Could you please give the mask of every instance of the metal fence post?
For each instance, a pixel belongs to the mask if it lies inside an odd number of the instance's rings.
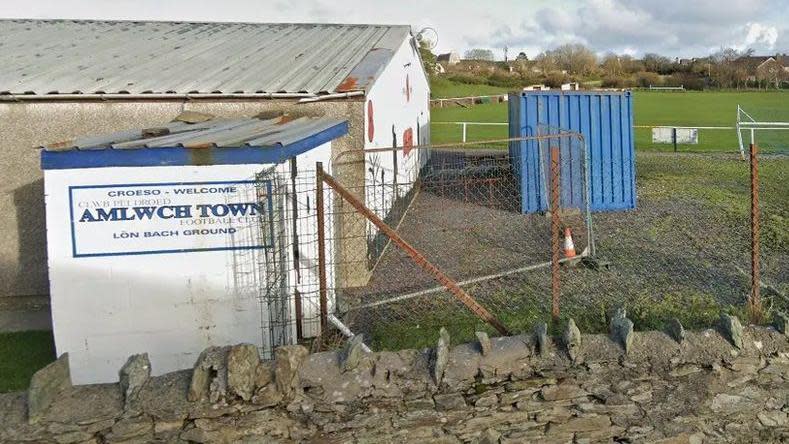
[[[462,141],[464,144],[467,140],[467,124],[468,123],[464,122],[462,124]]]
[[[317,213],[317,234],[319,289],[320,320],[321,336],[325,335],[328,325],[327,283],[326,272],[325,233],[325,218],[324,195],[323,187],[324,183],[324,172],[322,162],[316,162],[316,202],[315,202]]]
[[[762,310],[760,296],[760,244],[759,240],[760,234],[759,193],[758,160],[758,148],[755,143],[751,143],[749,147],[750,157],[750,192],[751,202],[750,220],[751,228],[751,292],[748,304],[752,323],[761,320]]]
[[[552,298],[552,317],[554,321],[558,321],[560,313],[559,305],[560,289],[560,216],[559,218],[560,204],[559,184],[560,176],[560,148],[553,145],[550,149],[551,175],[550,183],[551,189],[550,209],[551,213],[551,251],[552,249],[551,264]]]
[[[293,266],[298,280],[300,276],[300,269],[299,258],[300,252],[299,248],[298,215],[298,204],[297,200],[298,192],[296,179],[298,175],[296,157],[290,159],[290,168],[291,192],[292,196],[290,209],[292,214],[291,236],[294,240],[292,248],[293,258]],[[302,295],[297,287],[294,291],[294,306],[296,321],[296,336],[298,344],[303,341],[303,316]]]

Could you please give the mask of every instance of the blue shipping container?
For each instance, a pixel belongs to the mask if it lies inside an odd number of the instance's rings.
[[[514,170],[521,183],[522,212],[527,213],[546,211],[548,203],[544,178],[548,167],[548,144],[561,146],[561,161],[562,207],[580,208],[583,204],[583,170],[585,156],[589,185],[590,206],[592,211],[608,211],[634,209],[636,205],[634,141],[633,134],[633,109],[631,92],[587,91],[549,91],[512,92],[509,97],[509,137],[514,138],[550,134],[555,134],[557,129],[582,133],[588,151],[584,157],[582,144],[566,140],[559,144],[557,140],[542,143],[542,167],[539,161],[541,153],[538,142],[533,140],[511,142],[509,148]]]

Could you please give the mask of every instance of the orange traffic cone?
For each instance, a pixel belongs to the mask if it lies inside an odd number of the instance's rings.
[[[572,258],[576,256],[576,252],[574,244],[572,237],[571,228],[566,226],[564,234],[564,254],[566,258]]]

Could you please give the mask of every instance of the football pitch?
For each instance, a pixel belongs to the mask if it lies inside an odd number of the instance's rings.
[[[772,91],[768,92],[753,91],[745,92],[720,91],[708,92],[669,92],[635,91],[633,100],[636,148],[645,150],[672,151],[674,146],[667,144],[653,144],[651,140],[651,126],[723,127],[735,127],[738,104],[755,119],[762,121],[789,121],[789,92]],[[431,109],[431,139],[434,144],[457,142],[462,140],[462,129],[460,125],[445,124],[440,122],[507,122],[507,103],[492,103],[470,106],[466,108],[458,106]],[[699,129],[699,145],[679,145],[677,150],[685,152],[727,151],[735,152],[739,147],[735,129]],[[757,133],[757,143],[766,151],[789,152],[789,130]],[[467,141],[474,141],[507,138],[507,126],[488,126],[468,125],[467,130]]]

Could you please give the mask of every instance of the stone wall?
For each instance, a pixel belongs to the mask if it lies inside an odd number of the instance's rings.
[[[722,316],[720,329],[686,333],[676,322],[665,332],[633,333],[624,314],[613,317],[611,335],[582,335],[570,324],[559,338],[545,335],[544,323],[531,334],[491,339],[479,332],[477,342],[448,347],[450,339],[444,330],[433,349],[364,353],[360,339],[350,340],[343,351],[310,354],[301,345],[278,348],[273,362],[260,362],[256,348],[246,345],[208,348],[192,369],[152,378],[145,354],[132,356],[120,372],[120,384],[70,387],[66,355],[34,376],[29,392],[0,395],[0,441],[5,442],[380,442],[510,443],[523,442],[649,442],[678,443],[727,442],[779,442],[789,440],[789,339],[786,335],[786,317],[775,327],[741,327],[736,318]]]

